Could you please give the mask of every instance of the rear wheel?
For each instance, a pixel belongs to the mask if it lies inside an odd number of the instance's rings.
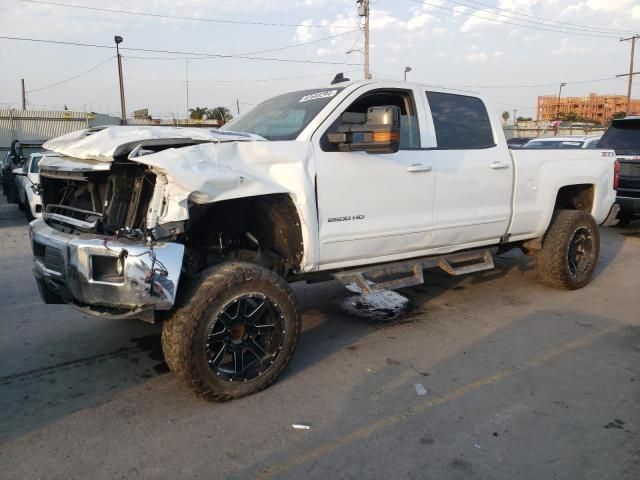
[[[291,289],[285,281],[274,273],[261,267],[239,262],[231,262],[206,270],[183,307],[178,309],[164,324],[162,339],[163,349],[167,363],[176,376],[179,382],[193,390],[198,396],[215,401],[225,401],[251,394],[263,389],[275,381],[289,363],[300,335],[301,321]]]
[[[572,210],[560,210],[555,214],[544,240],[542,249],[535,254],[536,275],[541,282],[553,287],[574,290],[582,287],[590,282],[598,260],[600,245],[599,230],[592,216],[587,212]]]

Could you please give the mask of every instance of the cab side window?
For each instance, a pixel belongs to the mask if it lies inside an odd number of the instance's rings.
[[[481,99],[475,97],[437,92],[426,92],[434,124],[438,149],[481,149],[495,146],[490,120],[485,106]]]
[[[415,105],[413,98],[412,92],[403,90],[375,90],[377,91],[368,92],[360,97],[344,110],[341,116],[347,113],[353,118],[361,117],[364,121],[368,108],[375,106],[382,106],[393,105],[399,107],[401,112],[400,125],[400,149],[403,150],[420,148],[420,133]],[[335,130],[340,124],[340,118],[338,118],[325,133],[321,140],[321,147],[323,151],[338,151],[337,146],[328,142],[327,133]]]

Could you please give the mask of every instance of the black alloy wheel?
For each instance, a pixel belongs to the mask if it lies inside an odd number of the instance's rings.
[[[283,328],[284,314],[278,304],[261,293],[256,292],[241,295],[225,304],[218,312],[211,321],[204,354],[209,367],[220,379],[230,382],[245,382],[258,377],[267,371],[275,361],[282,350],[285,333]]]
[[[591,233],[586,227],[579,227],[574,233],[569,243],[567,251],[568,267],[571,275],[575,277],[581,277],[592,265],[594,258],[594,245]]]

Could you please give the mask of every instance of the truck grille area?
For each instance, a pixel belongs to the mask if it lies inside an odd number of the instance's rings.
[[[144,230],[147,209],[152,196],[155,183],[155,175],[144,166],[130,161],[121,161],[112,163],[110,170],[104,171],[70,172],[42,169],[40,174],[41,180],[43,207],[43,218],[50,226],[68,233],[94,233],[108,235],[114,235],[119,229],[126,228]]]

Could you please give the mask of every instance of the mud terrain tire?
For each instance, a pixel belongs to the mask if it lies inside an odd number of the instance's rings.
[[[273,383],[289,364],[300,335],[301,318],[291,289],[286,281],[271,271],[255,265],[239,262],[228,262],[208,269],[201,273],[193,288],[179,307],[163,325],[162,346],[166,361],[179,383],[189,388],[202,398],[213,401],[228,401],[260,391]],[[253,364],[254,375],[236,375],[238,354],[242,367]],[[269,322],[273,324],[272,333],[257,333],[259,328],[272,326]],[[259,326],[256,318],[251,317],[259,308],[263,310]],[[233,366],[233,372],[224,369],[226,357]],[[210,345],[220,341],[218,353],[222,358],[217,355]],[[237,303],[237,314],[232,310]],[[255,306],[255,312],[249,312]]]
[[[586,212],[574,210],[560,210],[555,213],[544,239],[543,246],[535,255],[535,266],[537,277],[542,283],[556,288],[572,290],[582,288],[590,282],[597,264],[600,248],[600,238],[598,228],[592,216]]]

